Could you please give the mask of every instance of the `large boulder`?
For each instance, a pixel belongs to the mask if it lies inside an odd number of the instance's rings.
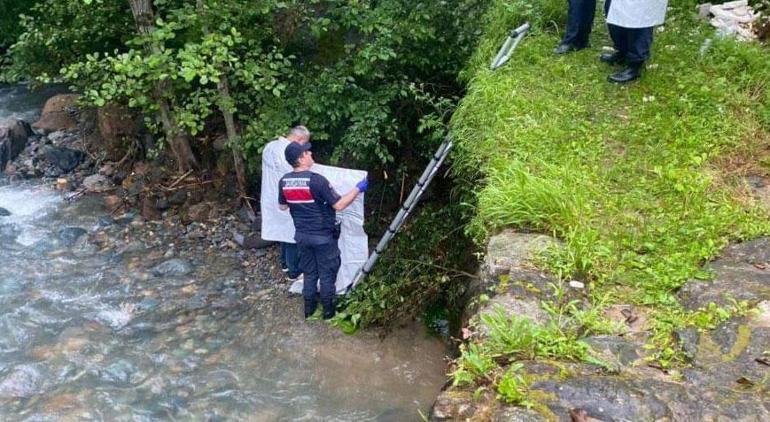
[[[48,99],[44,107],[39,120],[31,126],[39,132],[46,134],[60,130],[77,128],[77,122],[72,113],[76,108],[76,103],[79,97],[77,94],[61,94]]]
[[[107,158],[116,161],[121,159],[132,139],[137,138],[139,131],[136,116],[127,108],[115,105],[109,105],[99,109],[97,113],[97,121],[102,149],[108,154]]]
[[[7,163],[14,159],[25,148],[28,137],[32,134],[29,124],[21,120],[9,119],[10,120],[0,121],[0,173],[4,170]]]

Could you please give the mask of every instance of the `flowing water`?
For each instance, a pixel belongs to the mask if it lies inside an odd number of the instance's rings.
[[[100,197],[87,197],[75,202],[64,201],[59,193],[38,182],[3,182],[0,175],[0,206],[11,214],[0,216],[0,420],[116,420],[399,421],[420,420],[419,411],[426,412],[445,380],[445,349],[441,341],[425,333],[420,324],[397,329],[381,340],[373,332],[348,336],[320,321],[302,321],[300,300],[286,296],[285,284],[276,282],[275,252],[245,257],[255,269],[247,272],[242,251],[211,248],[205,238],[189,241],[167,223],[140,223],[137,218],[111,219]],[[23,109],[20,104],[39,106],[39,101],[21,96],[17,88],[0,90],[0,113],[9,113],[8,90],[16,92],[12,105],[17,116],[32,116],[36,111]],[[173,257],[188,262],[191,272],[160,276],[153,268]]]

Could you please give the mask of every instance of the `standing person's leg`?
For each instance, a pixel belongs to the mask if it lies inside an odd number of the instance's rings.
[[[286,247],[287,243],[283,242],[279,242],[280,250],[280,254],[279,261],[280,259],[281,270],[284,272],[288,272],[288,266],[286,260]]]
[[[653,27],[646,28],[623,28],[625,35],[625,52],[627,64],[627,68],[608,77],[609,82],[624,83],[632,81],[640,77],[643,69],[644,63],[649,57],[653,39]]]
[[[285,243],[284,252],[285,250],[285,261],[287,268],[288,278],[291,280],[296,280],[302,273],[299,266],[299,250],[297,244]]]
[[[567,25],[564,36],[554,51],[557,54],[564,54],[571,51],[582,49],[587,47],[594,20],[596,7],[596,0],[569,0]]]
[[[317,307],[317,297],[318,264],[316,258],[315,247],[310,245],[298,244],[300,261],[300,268],[304,275],[303,291],[304,303],[304,312],[305,318],[310,317],[315,311]]]
[[[340,256],[340,252],[338,247],[337,240],[332,243],[319,247],[318,265],[320,281],[320,295],[322,304],[324,309],[323,318],[328,319],[333,317],[336,311],[335,306],[336,284],[337,274],[341,265]]]

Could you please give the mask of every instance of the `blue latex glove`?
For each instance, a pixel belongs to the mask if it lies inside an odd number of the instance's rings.
[[[366,192],[368,188],[368,180],[369,179],[365,178],[356,184],[356,186],[361,193]]]

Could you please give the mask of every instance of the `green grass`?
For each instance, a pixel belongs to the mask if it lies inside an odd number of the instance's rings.
[[[696,323],[717,310],[686,313],[675,298],[676,290],[689,280],[710,278],[701,265],[718,255],[727,244],[770,233],[767,210],[752,199],[742,178],[748,174],[768,175],[770,144],[770,49],[756,44],[716,38],[712,29],[694,17],[694,2],[672,3],[666,26],[655,32],[654,54],[641,80],[622,87],[605,81],[612,68],[597,60],[602,46],[611,44],[600,20],[592,37],[593,48],[558,58],[550,52],[560,39],[553,30],[554,2],[546,1],[527,11],[529,17],[542,16],[507,65],[492,73],[487,66],[508,31],[525,19],[516,6],[523,1],[498,1],[492,8],[485,38],[464,74],[470,86],[451,123],[458,143],[453,166],[458,179],[475,191],[475,216],[467,231],[481,244],[497,230],[509,227],[540,231],[562,239],[565,246],[542,256],[543,266],[563,279],[578,278],[588,281],[595,303],[635,303],[653,308],[653,347],[660,363],[673,366],[682,360],[671,334],[675,328]]]

